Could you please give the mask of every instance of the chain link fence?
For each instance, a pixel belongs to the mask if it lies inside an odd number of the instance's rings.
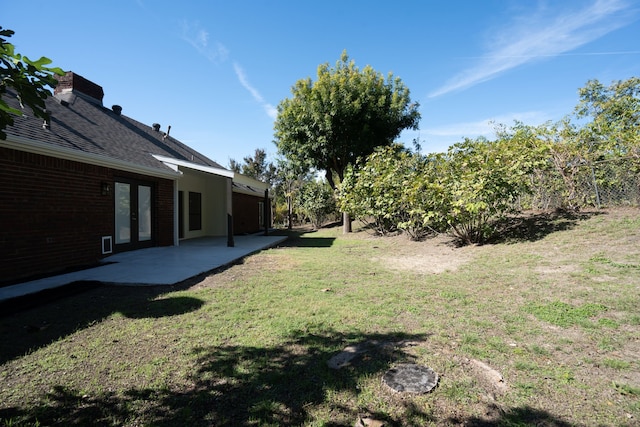
[[[568,165],[561,171],[556,169],[539,171],[531,176],[533,192],[530,196],[522,198],[518,203],[521,208],[547,209],[577,209],[585,207],[600,207],[640,206],[640,175],[637,162],[630,158],[621,158],[588,163],[583,161],[572,165]]]

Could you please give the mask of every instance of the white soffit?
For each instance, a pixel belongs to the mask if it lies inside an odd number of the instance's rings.
[[[225,169],[202,165],[165,156],[154,154],[152,156],[174,170],[178,171],[178,166],[187,168],[203,172],[225,177],[233,179],[235,174],[231,171]]]

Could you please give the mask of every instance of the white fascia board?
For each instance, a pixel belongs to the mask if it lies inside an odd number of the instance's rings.
[[[248,186],[262,191],[263,192],[269,188],[268,184],[245,175],[240,174],[236,173],[233,179],[234,182]]]
[[[66,148],[43,142],[13,135],[7,133],[7,140],[0,140],[0,145],[12,149],[74,161],[130,172],[174,180],[178,178],[182,175],[179,171],[171,171],[140,165],[122,160],[98,154],[84,152],[76,149]]]
[[[179,167],[183,167],[195,170],[220,176],[228,178],[234,178],[234,172],[229,170],[208,166],[197,164],[191,162],[180,160],[170,157],[154,154],[152,154],[153,157],[162,162],[169,167],[177,171]]]

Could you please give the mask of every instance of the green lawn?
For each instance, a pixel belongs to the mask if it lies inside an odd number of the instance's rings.
[[[377,238],[361,229],[345,237],[339,227],[293,235],[287,244],[250,256],[241,263],[174,287],[131,288],[98,286],[83,292],[64,295],[0,318],[0,425],[255,426],[275,425],[352,426],[363,416],[393,425],[638,425],[640,416],[640,211],[630,209],[573,215],[537,215],[513,226],[501,241],[490,245],[456,248],[443,236],[414,243],[403,237]],[[437,388],[425,395],[396,394],[380,382],[383,375],[393,365],[409,362],[428,365],[441,376]],[[348,345],[361,344],[367,349],[346,368],[331,370],[326,362]]]

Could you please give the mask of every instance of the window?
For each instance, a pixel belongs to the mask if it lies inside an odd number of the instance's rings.
[[[193,192],[189,192],[189,231],[202,230],[202,197],[201,193]]]

